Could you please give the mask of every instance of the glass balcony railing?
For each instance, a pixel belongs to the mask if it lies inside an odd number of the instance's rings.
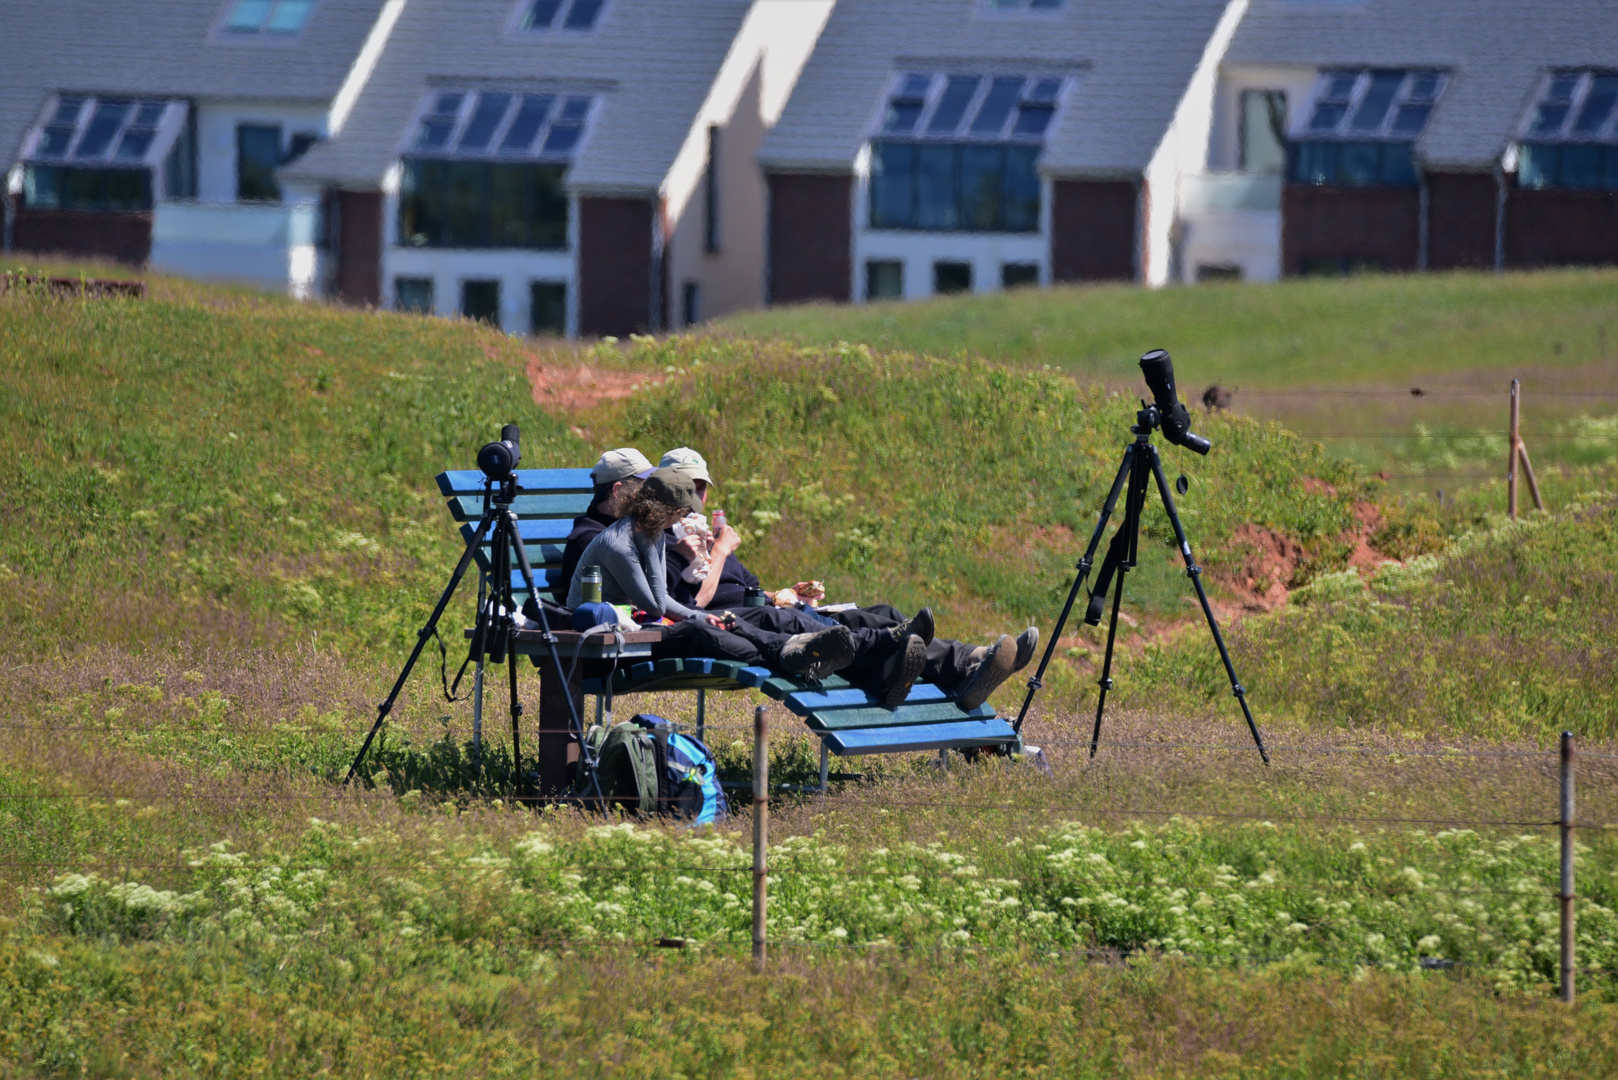
[[[1233,211],[1280,211],[1283,175],[1276,173],[1231,173],[1199,174],[1184,176],[1181,181],[1181,211],[1184,216]]]
[[[290,205],[218,204],[180,202],[159,202],[153,211],[153,243],[225,245],[283,249],[317,245],[321,239],[321,209],[318,204],[308,203]]]

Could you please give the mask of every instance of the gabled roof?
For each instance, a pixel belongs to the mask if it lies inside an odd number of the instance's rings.
[[[1254,0],[1226,55],[1226,63],[1327,66],[1443,67],[1453,74],[1416,149],[1417,155],[1430,165],[1467,169],[1492,168],[1511,141],[1547,69],[1589,67],[1618,69],[1618,4],[1608,0]]]
[[[412,0],[394,29],[387,48],[339,137],[315,148],[281,175],[343,186],[375,187],[396,160],[427,89],[436,86],[572,89],[601,97],[585,141],[569,169],[567,185],[577,191],[653,193],[663,182],[751,6],[751,0],[609,0],[594,30],[586,32],[508,30],[519,10],[513,0]]]
[[[1140,174],[1160,143],[1229,0],[1066,0],[1058,11],[1016,13],[993,9],[987,0],[840,0],[777,126],[767,138],[759,157],[768,170],[849,172],[877,117],[890,76],[901,70],[1065,69],[1076,73],[1076,83],[1046,140],[1041,170],[1052,175],[1121,176]]]
[[[384,6],[384,0],[319,0],[298,37],[271,40],[216,33],[233,0],[164,0],[148,3],[77,0],[8,0],[0,20],[0,171],[15,160],[26,132],[36,121],[48,95],[58,91],[162,97],[275,100],[308,103],[327,103],[337,94]]]

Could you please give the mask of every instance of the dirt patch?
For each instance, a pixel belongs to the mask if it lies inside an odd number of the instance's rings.
[[[1384,520],[1381,512],[1373,503],[1362,501],[1353,506],[1357,525],[1343,534],[1342,539],[1354,542],[1354,547],[1348,562],[1349,567],[1365,574],[1388,562],[1398,561],[1375,550],[1368,540],[1382,528]]]
[[[1319,478],[1306,476],[1302,478],[1302,485],[1305,492],[1311,494],[1321,494],[1334,497],[1338,492],[1335,486]]]
[[[551,413],[574,413],[593,408],[604,403],[623,400],[642,388],[660,385],[667,377],[641,372],[603,370],[586,365],[572,366],[548,362],[536,353],[529,352],[525,370],[530,383],[534,402]]]
[[[1219,579],[1235,593],[1243,611],[1262,612],[1273,610],[1286,602],[1289,584],[1306,558],[1302,545],[1277,531],[1250,523],[1244,523],[1235,530],[1231,547],[1245,552],[1240,565],[1219,574]]]

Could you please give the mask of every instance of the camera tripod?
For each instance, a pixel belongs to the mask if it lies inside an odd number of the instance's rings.
[[[1074,605],[1089,576],[1096,553],[1121,492],[1125,493],[1124,519],[1109,545],[1088,604],[1085,622],[1098,626],[1111,580],[1116,576],[1094,728],[1089,752],[1092,759],[1097,752],[1105,703],[1113,684],[1110,675],[1126,572],[1137,565],[1140,523],[1150,481],[1154,481],[1214,641],[1261,758],[1267,766],[1270,760],[1216,621],[1164,473],[1157,448],[1150,441],[1151,432],[1162,425],[1164,417],[1158,406],[1143,403],[1132,431],[1136,439],[1124,449],[1121,464],[1099,516],[1098,524],[1076,568],[1078,572],[1035,674],[1028,681],[1028,691],[1013,727],[1019,733]],[[1207,442],[1201,441],[1200,452],[1206,453]],[[1182,476],[1179,493],[1186,490]]]
[[[489,534],[490,564],[487,576],[493,587],[485,591],[481,586],[470,655],[476,659],[486,654],[492,664],[506,663],[508,669],[513,758],[518,798],[527,796],[520,751],[520,719],[524,712],[518,691],[516,658],[516,606],[512,595],[513,556],[535,608],[553,669],[565,686],[567,678],[543,604],[539,600],[533,571],[517,527],[517,516],[511,506],[520,488],[508,465],[502,477],[485,476],[483,500],[483,512],[445,588],[385,701],[379,705],[377,716],[345,778],[345,785],[354,778],[374,739],[392,709],[406,681],[485,538]],[[578,712],[570,694],[567,698],[569,732],[581,746],[580,767],[587,778],[597,806],[605,806]],[[481,695],[481,670],[477,689]]]

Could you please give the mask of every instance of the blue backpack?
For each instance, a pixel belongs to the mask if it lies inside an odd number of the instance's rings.
[[[702,742],[673,730],[672,724],[664,718],[649,714],[636,714],[629,722],[649,730],[653,738],[653,749],[657,778],[657,805],[663,812],[691,824],[704,824],[728,817],[728,803],[718,776],[717,763],[709,750]]]

